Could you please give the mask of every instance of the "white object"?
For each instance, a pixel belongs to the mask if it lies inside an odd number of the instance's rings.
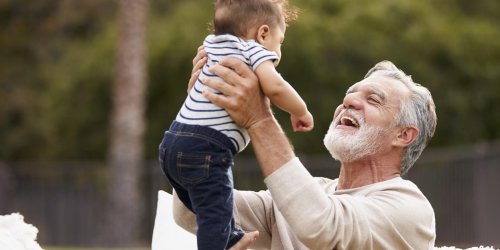
[[[38,233],[38,229],[32,225],[24,223],[24,218],[21,214],[17,213],[13,213],[8,215],[0,215],[0,245],[2,250],[43,250],[40,246],[36,241],[36,237]]]
[[[472,247],[464,249],[463,250],[495,250],[493,247],[486,246],[480,246],[478,247]],[[462,249],[461,248],[457,248],[453,246],[444,246],[440,247],[435,247],[434,250],[462,250]]]
[[[155,222],[152,239],[152,250],[166,250],[171,249],[196,250],[197,248],[196,236],[190,233],[177,225],[173,219],[172,210],[172,195],[164,191],[160,190],[158,193],[158,201]]]

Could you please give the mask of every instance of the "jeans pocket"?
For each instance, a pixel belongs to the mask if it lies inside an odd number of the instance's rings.
[[[211,160],[211,155],[205,154],[187,153],[179,152],[177,155],[177,169],[180,180],[184,185],[194,185],[199,183],[203,181],[208,178],[209,174],[209,168]]]

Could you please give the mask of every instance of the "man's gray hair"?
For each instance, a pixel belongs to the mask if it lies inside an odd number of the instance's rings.
[[[437,123],[437,117],[435,111],[435,105],[429,90],[417,83],[413,82],[412,78],[399,69],[390,61],[383,61],[376,64],[373,68],[369,70],[365,77],[366,78],[375,73],[398,80],[406,86],[410,92],[409,98],[402,100],[400,106],[400,112],[394,122],[394,126],[415,126],[418,130],[418,136],[416,140],[406,148],[405,154],[401,162],[401,174],[404,175],[413,165],[429,142],[434,134]]]

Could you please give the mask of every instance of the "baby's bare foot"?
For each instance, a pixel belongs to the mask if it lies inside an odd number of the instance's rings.
[[[259,233],[258,231],[255,231],[251,232],[245,233],[245,235],[233,246],[228,250],[245,250],[256,240],[259,235]]]

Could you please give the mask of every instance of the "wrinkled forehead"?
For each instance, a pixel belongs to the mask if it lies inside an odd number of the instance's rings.
[[[382,75],[374,74],[354,84],[347,90],[347,94],[350,93],[360,91],[364,91],[364,90],[375,93],[388,98],[396,96],[403,97],[408,96],[409,90],[405,85],[405,84],[398,80],[387,76]]]

